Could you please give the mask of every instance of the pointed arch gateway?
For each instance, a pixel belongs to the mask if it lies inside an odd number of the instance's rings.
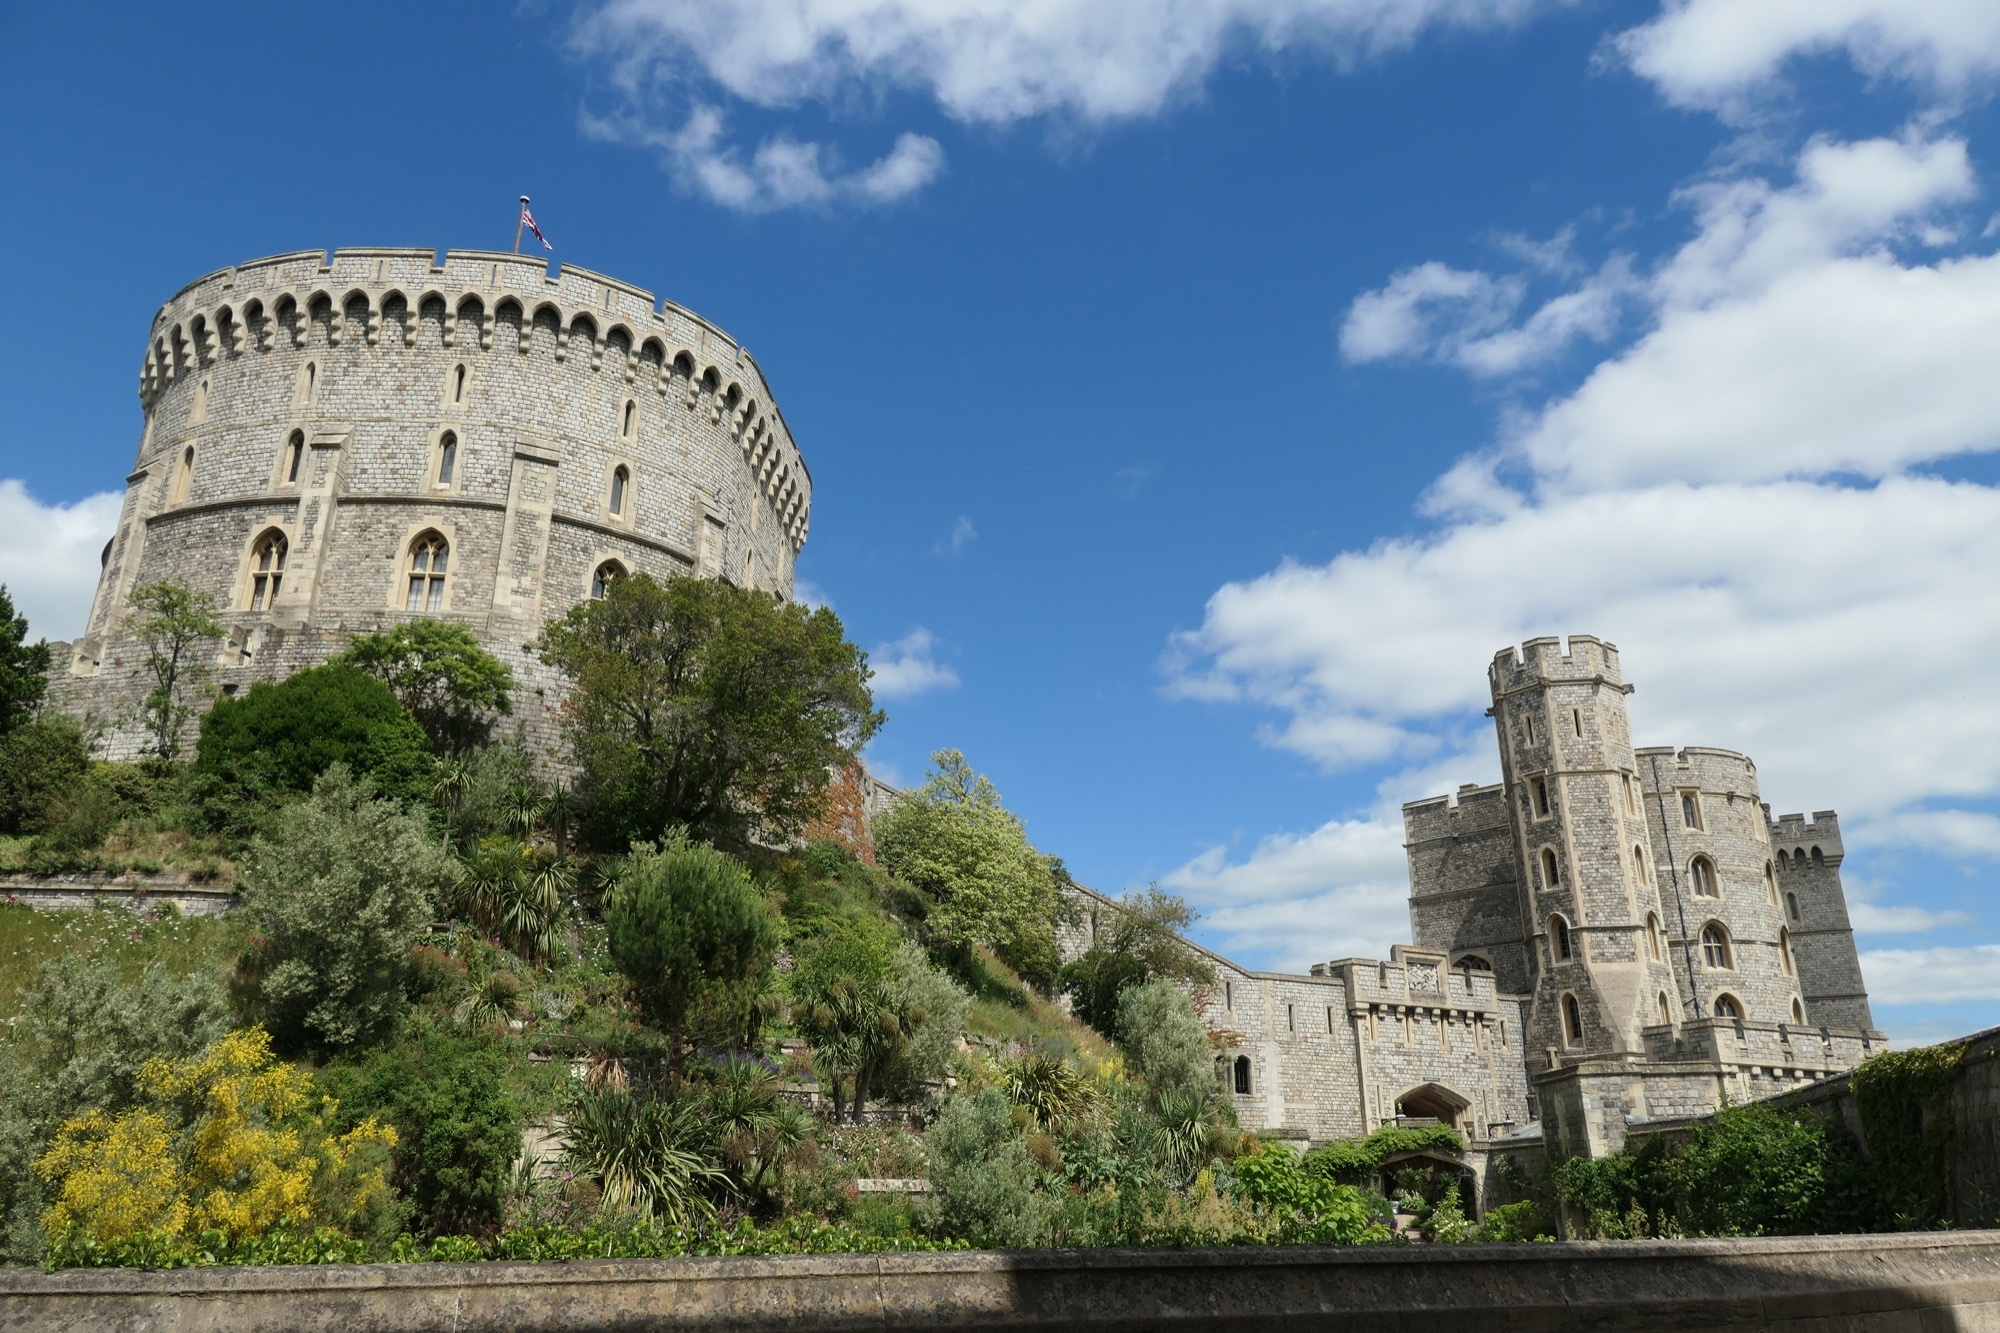
[[[1472,1105],[1472,1100],[1445,1084],[1431,1081],[1413,1087],[1397,1097],[1394,1104],[1399,1119],[1431,1119],[1448,1128],[1459,1129],[1461,1120]]]

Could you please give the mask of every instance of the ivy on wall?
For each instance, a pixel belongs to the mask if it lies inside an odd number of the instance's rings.
[[[1323,1176],[1343,1183],[1373,1186],[1375,1173],[1386,1159],[1397,1154],[1439,1151],[1456,1156],[1463,1151],[1463,1142],[1453,1130],[1442,1125],[1417,1127],[1385,1126],[1364,1138],[1335,1140],[1306,1154],[1301,1164],[1309,1174]]]
[[[1876,1055],[1857,1067],[1850,1080],[1868,1151],[1899,1230],[1939,1225],[1953,1217],[1951,1158],[1958,1134],[1952,1096],[1967,1047],[1961,1042]]]

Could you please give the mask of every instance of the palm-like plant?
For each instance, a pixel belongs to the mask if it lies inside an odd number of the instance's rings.
[[[1176,1187],[1185,1187],[1214,1154],[1215,1121],[1210,1098],[1196,1092],[1169,1092],[1158,1096],[1154,1107],[1155,1119],[1147,1147],[1166,1178]]]
[[[811,1040],[817,1057],[834,1081],[835,1119],[840,1118],[839,1076],[844,1072],[852,1077],[851,1112],[853,1123],[860,1124],[872,1076],[900,1051],[908,1037],[893,987],[886,978],[869,980],[840,975],[816,987],[798,1007],[794,1015]]]
[[[1086,1115],[1097,1101],[1098,1091],[1090,1080],[1061,1057],[1044,1051],[1030,1050],[1018,1058],[1001,1063],[998,1071],[1003,1089],[1014,1103],[1028,1111],[1038,1126],[1053,1133],[1059,1133]]]
[[[711,1129],[692,1100],[682,1095],[632,1092],[607,1086],[581,1092],[571,1105],[566,1126],[565,1166],[599,1185],[607,1211],[637,1213],[640,1217],[669,1225],[687,1225],[716,1211],[709,1192],[726,1185],[727,1175],[714,1160]]]
[[[483,978],[469,990],[454,1011],[454,1017],[464,1026],[477,1029],[502,1027],[518,1015],[521,989],[520,980],[507,970],[495,970]]]
[[[527,846],[502,835],[482,839],[464,865],[460,894],[464,908],[485,929],[505,939],[516,952],[537,962],[545,961],[554,949],[556,919],[562,898],[574,888],[574,869],[566,859],[544,857]]]
[[[428,794],[439,809],[442,817],[444,847],[450,847],[459,809],[474,772],[473,764],[467,755],[454,755],[436,761]]]

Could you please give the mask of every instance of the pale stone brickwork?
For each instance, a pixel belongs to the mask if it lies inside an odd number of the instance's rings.
[[[548,740],[559,685],[527,648],[546,622],[592,594],[596,573],[709,574],[788,596],[808,525],[811,479],[757,365],[734,340],[698,316],[617,280],[566,266],[552,277],[540,259],[475,251],[355,249],[278,255],[208,275],[178,292],[155,316],[138,383],[146,423],[91,613],[57,693],[66,706],[106,720],[105,752],[129,757],[144,743],[134,723],[143,653],[130,634],[129,592],[143,582],[178,579],[215,598],[228,632],[212,653],[218,686],[229,693],[324,660],[355,636],[408,619],[412,558],[430,536],[443,538],[447,563],[434,610],[426,587],[418,613],[466,622],[521,678],[519,715],[532,736]],[[262,542],[283,539],[283,575],[274,600],[257,589]]]

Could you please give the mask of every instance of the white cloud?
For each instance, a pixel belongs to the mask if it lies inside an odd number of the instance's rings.
[[[1914,906],[1888,906],[1865,902],[1850,902],[1850,922],[1856,931],[1865,934],[1920,934],[1950,926],[1970,925],[1973,920],[1968,913],[1956,910],[1936,911]]]
[[[580,125],[586,136],[606,142],[621,142],[657,150],[677,183],[729,208],[748,213],[762,213],[797,207],[827,207],[839,204],[890,204],[923,188],[944,171],[945,154],[936,140],[912,133],[901,134],[888,154],[867,167],[845,173],[838,168],[836,151],[822,143],[804,142],[782,133],[765,140],[746,158],[739,148],[725,141],[723,115],[714,107],[696,104],[679,130],[661,130],[632,113],[599,118],[583,112]]]
[[[1781,810],[1838,805],[1857,843],[1894,840],[1984,856],[2000,851],[2000,821],[1939,806],[2000,794],[2000,703],[1989,687],[2000,654],[2000,488],[1913,473],[1925,461],[2000,448],[2000,255],[1963,253],[1925,263],[1905,255],[1970,196],[1973,177],[1959,140],[1809,144],[1791,182],[1715,181],[1684,194],[1697,215],[1692,238],[1642,280],[1648,331],[1513,429],[1492,451],[1464,459],[1433,486],[1427,509],[1440,526],[1310,565],[1291,563],[1215,592],[1199,628],[1173,637],[1164,659],[1170,694],[1261,707],[1267,741],[1337,767],[1401,766],[1387,784],[1407,795],[1413,770],[1442,788],[1490,775],[1491,759],[1463,760],[1487,700],[1483,665],[1497,649],[1542,634],[1586,631],[1617,643],[1640,690],[1630,705],[1640,744],[1716,744],[1754,755],[1763,792]],[[1421,282],[1404,273],[1359,302],[1362,347],[1379,355],[1432,354],[1487,374],[1466,351],[1506,334],[1485,315],[1440,310],[1438,292],[1460,291],[1474,310],[1506,281],[1437,267]],[[1872,905],[1855,918],[1864,929],[1910,931],[1954,924],[1950,913]],[[1191,862],[1188,891],[1222,891]]]
[[[1353,301],[1340,331],[1341,353],[1352,363],[1405,358],[1428,358],[1482,376],[1506,375],[1544,363],[1580,340],[1603,341],[1617,331],[1624,309],[1641,288],[1626,256],[1614,256],[1597,272],[1571,290],[1544,302],[1524,320],[1514,320],[1529,291],[1524,277],[1455,269],[1434,261],[1395,274],[1384,287],[1362,294]],[[1563,263],[1544,248],[1505,247],[1541,271],[1558,271]]]
[[[962,514],[957,517],[948,536],[931,548],[930,555],[959,556],[978,537],[977,530],[968,516]]]
[[[1741,116],[1779,91],[1778,76],[1788,63],[1798,57],[1843,56],[1869,76],[1900,79],[1934,95],[1955,96],[2000,73],[2000,8],[1985,0],[1667,0],[1660,17],[1615,38],[1615,47],[1637,73],[1655,83],[1672,102]]]
[[[936,639],[928,629],[919,626],[894,643],[878,645],[870,654],[871,688],[876,696],[883,699],[908,699],[934,690],[955,687],[961,682],[950,666],[935,661]]]
[[[1926,1005],[1968,1001],[2000,1001],[2000,944],[1955,947],[1947,946],[1917,950],[1873,950],[1861,953],[1860,961],[1871,1002],[1887,1005],[1916,1004]]]
[[[724,5],[698,0],[610,0],[588,16],[578,31],[578,49],[609,62],[619,83],[631,92],[698,77],[745,101],[773,108],[902,88],[927,94],[956,120],[995,123],[1058,113],[1098,121],[1148,115],[1197,92],[1211,71],[1232,53],[1248,50],[1271,56],[1304,50],[1345,63],[1409,45],[1430,28],[1506,26],[1565,0],[744,0]]]
[[[31,638],[71,639],[83,631],[101,568],[100,554],[115,528],[123,497],[115,493],[100,493],[68,505],[46,505],[33,498],[19,480],[0,479],[0,583],[7,587],[18,613],[28,617]]]

